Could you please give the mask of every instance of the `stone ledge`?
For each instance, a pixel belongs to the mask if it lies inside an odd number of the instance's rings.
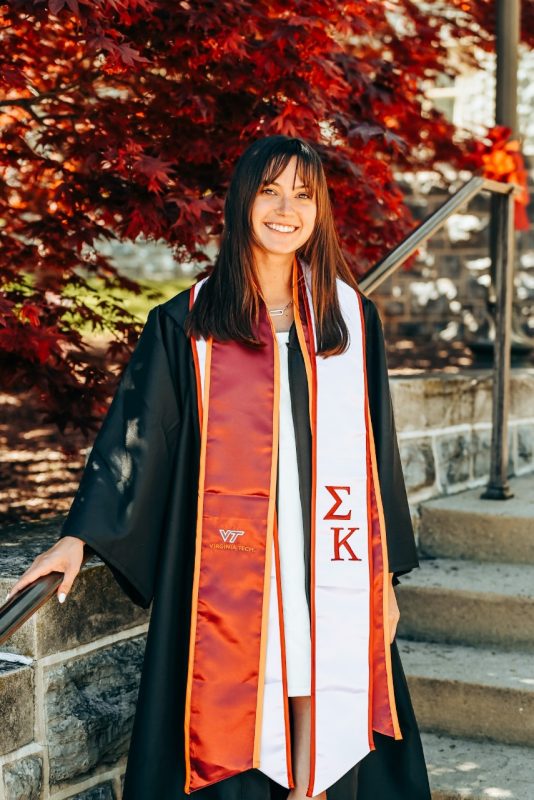
[[[459,374],[439,372],[428,375],[412,375],[408,377],[391,374],[390,382],[397,432],[422,431],[441,429],[458,425],[472,425],[491,422],[492,408],[492,374],[490,370],[466,370]],[[513,368],[511,372],[510,420],[532,419],[532,397],[534,393],[534,368]]]
[[[94,557],[84,565],[74,584],[71,592],[62,606],[53,597],[1,646],[4,651],[39,658],[76,647],[142,624],[149,620],[149,611],[142,609],[131,602],[118,585],[109,570],[98,558]],[[35,556],[52,545],[57,540],[61,518],[44,524],[24,525],[5,530],[0,563],[0,596],[4,595],[16,579],[31,563]]]
[[[419,523],[419,543],[422,555],[426,556],[502,562],[534,564],[534,537],[532,533],[532,520],[534,516],[534,474],[514,478],[509,482],[515,498],[505,501],[480,499],[481,487],[445,497],[428,500],[421,504],[421,515]]]

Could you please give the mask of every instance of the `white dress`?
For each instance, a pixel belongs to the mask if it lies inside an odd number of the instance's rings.
[[[278,514],[278,528],[285,639],[288,691],[288,696],[311,695],[311,646],[309,613],[305,590],[304,535],[300,498],[295,437],[291,407],[288,372],[288,353],[287,344],[290,331],[276,332],[280,356],[280,402],[279,447]],[[273,558],[271,580],[275,581],[274,562]]]

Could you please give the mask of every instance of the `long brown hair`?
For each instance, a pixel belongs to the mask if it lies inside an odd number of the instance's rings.
[[[343,257],[334,223],[327,184],[321,160],[316,150],[300,138],[281,135],[273,135],[254,141],[243,153],[236,164],[225,200],[224,225],[220,248],[212,271],[199,292],[193,307],[187,316],[184,325],[186,334],[207,339],[210,335],[217,340],[236,340],[254,346],[263,346],[253,330],[259,317],[260,299],[251,243],[255,241],[251,218],[252,205],[259,190],[273,182],[283,171],[293,156],[297,156],[297,171],[316,202],[317,210],[313,232],[305,244],[297,250],[297,255],[311,267],[312,295],[317,335],[317,352],[326,355],[341,353],[348,345],[348,333],[338,302],[336,287],[336,275],[356,289],[356,281]]]

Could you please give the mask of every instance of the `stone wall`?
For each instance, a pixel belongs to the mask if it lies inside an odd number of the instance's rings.
[[[135,707],[149,613],[132,604],[118,587],[107,568],[95,558],[85,565],[64,605],[53,598],[3,645],[0,663],[0,800],[118,800],[121,796],[121,785]],[[38,552],[56,541],[60,520],[42,525],[21,527],[3,533],[9,548],[2,547],[0,596],[4,596],[8,587]]]
[[[419,505],[422,501],[476,487],[485,487],[489,477],[492,403],[492,374],[490,370],[467,370],[459,374],[438,373],[432,376],[391,377],[390,382],[400,451],[406,485],[417,537],[419,519]],[[534,368],[512,369],[508,436],[509,462],[508,475],[521,475],[534,471]]]

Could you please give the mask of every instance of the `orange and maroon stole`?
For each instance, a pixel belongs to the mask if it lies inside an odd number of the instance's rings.
[[[294,787],[286,676],[283,610],[276,519],[276,496],[280,370],[278,346],[270,317],[263,301],[257,330],[266,347],[258,350],[234,341],[191,340],[196,374],[201,441],[198,508],[185,721],[186,794],[255,767],[288,789]],[[325,358],[317,355],[309,266],[295,258],[293,272],[295,325],[304,358],[309,389],[312,442],[311,559],[311,610],[312,664],[309,798],[329,788],[374,747],[373,730],[401,740],[393,688],[388,620],[388,564],[385,531],[373,435],[367,395],[363,306],[358,292],[338,278],[338,299],[351,339],[346,352]],[[191,288],[191,305],[201,288],[202,280]]]

